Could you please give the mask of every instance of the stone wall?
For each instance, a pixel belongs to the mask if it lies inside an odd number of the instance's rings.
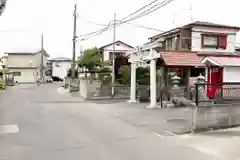
[[[80,81],[77,77],[76,79],[70,79],[69,82],[69,92],[78,92],[79,90],[79,85]]]
[[[240,104],[216,104],[218,105],[214,105],[195,107],[195,108],[193,112],[193,130],[204,129],[214,128],[229,127],[233,126],[240,125]]]

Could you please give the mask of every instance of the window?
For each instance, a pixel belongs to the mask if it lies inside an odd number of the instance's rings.
[[[227,35],[204,35],[203,33],[202,38],[202,47],[205,48],[214,48],[219,49],[217,48],[226,49],[227,43]]]
[[[60,65],[61,64],[57,63],[56,62],[55,67],[60,67]]]
[[[166,42],[166,49],[172,49],[173,45],[173,39],[171,38],[169,39],[167,39]]]
[[[21,76],[21,72],[13,72],[13,75],[16,76]]]
[[[118,56],[124,56],[125,54],[125,52],[115,52],[115,58]],[[113,52],[109,52],[109,60],[113,60]]]

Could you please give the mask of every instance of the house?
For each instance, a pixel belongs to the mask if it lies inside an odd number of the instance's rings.
[[[178,75],[182,85],[189,85],[192,77],[196,77],[201,73],[206,76],[206,81],[210,83],[223,82],[240,82],[240,56],[239,52],[235,51],[236,37],[237,32],[240,30],[240,27],[198,21],[176,28],[172,29],[163,33],[150,37],[148,44],[141,46],[142,50],[139,54],[145,51],[149,52],[144,59],[150,61],[151,93],[150,100],[151,102],[149,106],[152,107],[156,106],[156,67],[159,68],[162,78],[163,85],[168,85],[167,73],[171,71],[179,71],[179,75]],[[214,96],[217,88],[222,86],[209,86],[207,90],[207,96],[210,97]],[[131,101],[134,101],[133,97]]]
[[[108,61],[113,59],[113,45],[115,45],[115,56],[120,55],[128,56],[130,52],[134,50],[134,49],[135,48],[130,45],[119,40],[114,43],[114,44],[112,43],[105,45],[99,48],[102,54],[103,61]]]
[[[66,78],[67,72],[68,71],[70,67],[71,69],[72,60],[68,58],[63,57],[59,57],[57,58],[53,58],[47,61],[48,66],[49,76],[54,77],[61,78],[59,79],[64,79],[65,76]]]
[[[9,72],[14,72],[14,78],[15,82],[22,83],[35,83],[37,79],[38,79],[41,77],[41,73],[42,55],[40,54],[43,54],[43,74],[44,72],[45,73],[47,67],[46,65],[47,59],[49,56],[49,54],[44,50],[39,50],[41,51],[33,52],[23,52],[19,53],[17,52],[5,53],[6,57],[7,55],[6,63],[5,65]],[[44,77],[44,73],[43,75],[43,79]]]

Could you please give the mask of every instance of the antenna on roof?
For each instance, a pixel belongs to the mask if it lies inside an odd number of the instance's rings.
[[[189,9],[190,13],[190,21],[193,22],[193,7],[191,2],[190,5]]]

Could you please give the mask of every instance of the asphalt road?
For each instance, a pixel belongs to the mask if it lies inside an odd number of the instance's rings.
[[[216,158],[191,148],[186,147],[165,139],[149,130],[145,130],[111,114],[111,113],[100,109],[104,104],[99,104],[81,101],[81,99],[57,92],[58,84],[46,84],[39,87],[35,85],[21,85],[10,89],[4,94],[0,100],[0,127],[4,125],[14,125],[15,129],[10,129],[7,133],[0,129],[0,160],[4,159],[8,160],[80,160],[147,160],[193,160],[212,160]]]

